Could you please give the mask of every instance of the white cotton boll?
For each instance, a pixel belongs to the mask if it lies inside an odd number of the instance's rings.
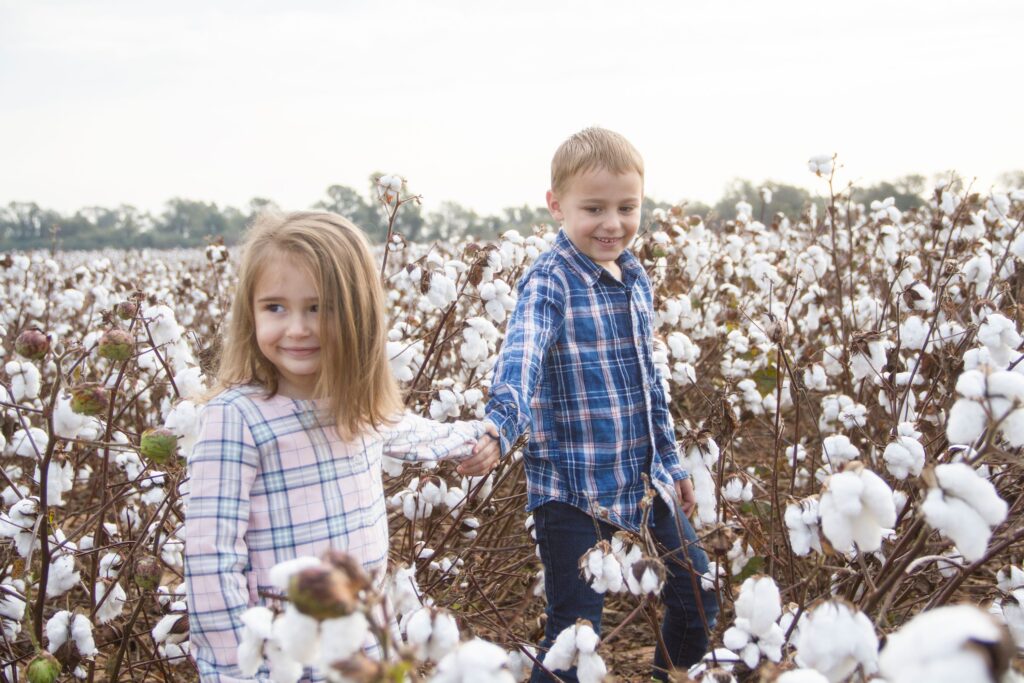
[[[272,629],[274,614],[270,609],[262,606],[248,608],[242,615],[241,619],[243,626],[238,649],[239,666],[243,674],[252,677],[263,663],[263,645],[266,640],[272,637]]]
[[[109,589],[110,593],[110,597],[106,598],[96,613],[96,618],[99,624],[104,624],[119,616],[122,612],[127,598],[126,593],[119,583],[111,583]],[[108,590],[108,582],[100,580],[96,585],[95,590],[97,602],[103,599]]]
[[[950,410],[946,428],[947,437],[952,444],[970,445],[975,443],[981,436],[988,424],[988,417],[983,406],[974,400],[966,399],[959,399]]]
[[[920,350],[924,349],[926,338],[928,337],[929,325],[917,316],[910,316],[900,325],[900,338],[903,348],[911,350]],[[929,349],[934,343],[929,341]]]
[[[837,345],[832,345],[825,348],[822,354],[822,364],[828,376],[833,377],[842,374],[844,366],[843,361],[843,350],[841,346]]]
[[[1016,329],[1016,324],[1001,314],[993,313],[988,315],[979,327],[977,333],[978,341],[985,345],[993,355],[993,358],[998,365],[1004,366],[1010,361],[1009,354],[1024,341]]]
[[[523,647],[527,652],[516,650],[511,651],[507,653],[509,671],[515,681],[519,682],[527,680],[532,673],[533,661],[529,655],[536,657],[536,648],[525,644]]]
[[[66,610],[61,610],[56,613],[46,622],[45,629],[46,636],[48,641],[47,646],[47,651],[51,653],[56,653],[59,648],[66,643],[70,635],[72,614]]]
[[[63,494],[70,491],[74,484],[74,465],[70,462],[60,462],[55,458],[50,461],[47,470],[47,504],[56,507],[64,506]],[[39,482],[39,470],[37,467],[32,478],[34,482]]]
[[[857,427],[865,427],[867,423],[867,407],[856,402],[851,405],[843,408],[840,412],[838,418],[845,428],[850,429]]]
[[[736,614],[746,620],[748,627],[748,632],[754,635],[766,634],[779,618],[781,614],[781,605],[778,587],[770,577],[764,576],[757,576],[746,579],[741,587],[740,595],[735,604]]]
[[[178,612],[165,615],[159,620],[151,632],[154,642],[161,643],[167,642],[172,643],[180,642],[188,637],[187,631],[179,634],[172,634],[171,631],[180,620],[186,617],[185,613]]]
[[[992,529],[1002,523],[1006,518],[1008,506],[999,496],[991,482],[982,478],[968,465],[960,463],[938,465],[935,470],[936,487],[932,488],[922,505],[922,510],[928,523],[953,541],[965,559],[972,562],[981,559],[986,550]]]
[[[46,450],[49,440],[46,432],[39,428],[31,427],[28,430],[20,429],[14,432],[10,444],[14,455],[29,458],[40,458]]]
[[[307,666],[312,665],[318,658],[320,649],[319,624],[315,619],[299,612],[292,604],[288,604],[283,614],[279,615],[275,620],[272,628],[273,638],[280,646],[284,653],[297,662]]]
[[[38,399],[40,388],[40,371],[32,362],[9,361],[5,366],[5,370],[11,380],[11,392],[16,403]]]
[[[803,377],[806,386],[809,391],[825,391],[828,387],[828,379],[824,367],[819,364],[814,364],[805,369]]]
[[[267,642],[264,648],[264,652],[270,672],[270,683],[298,683],[303,674],[303,664],[293,659],[276,641],[272,640]]]
[[[345,660],[362,650],[370,631],[370,625],[365,615],[360,612],[355,612],[347,616],[324,620],[320,625],[320,644],[321,655],[325,664]]]
[[[410,613],[417,609],[421,606],[421,593],[415,575],[415,568],[399,564],[393,571],[389,580],[386,584],[386,591],[397,614],[401,615]]]
[[[459,645],[456,649],[441,660],[433,677],[430,679],[431,683],[514,683],[515,679],[509,670],[507,655],[503,649],[494,644],[478,638],[475,638]]]
[[[595,653],[580,654],[577,670],[577,677],[580,683],[600,683],[605,680],[607,673],[607,666],[601,657]]]
[[[410,343],[395,341],[387,341],[386,352],[391,369],[397,380],[401,382],[411,382],[415,377],[414,367],[418,355],[422,353],[423,344],[420,340]]]
[[[900,480],[906,479],[910,475],[917,476],[921,474],[925,461],[925,450],[921,443],[911,436],[901,436],[897,437],[887,445],[883,453],[883,459],[890,474]]]
[[[889,683],[917,683],[921,681],[932,683],[961,683],[967,681],[994,681],[990,649],[999,647],[1001,636],[999,627],[982,610],[970,605],[940,607],[922,612],[887,637],[886,645],[879,658],[880,672]]]
[[[47,598],[53,598],[62,595],[78,585],[81,579],[80,574],[76,569],[74,555],[62,553],[52,558],[51,562],[46,589]]]
[[[179,394],[181,398],[190,401],[198,399],[206,390],[205,379],[199,366],[192,366],[184,369],[177,373],[174,378]]]
[[[86,416],[75,413],[71,410],[70,399],[60,394],[57,399],[53,414],[54,434],[65,439],[74,439],[78,437],[79,432],[86,423],[88,418]]]
[[[270,571],[269,576],[271,584],[280,591],[287,591],[290,579],[296,573],[308,568],[321,566],[322,562],[317,558],[306,556],[301,556],[296,558],[279,563],[273,566]]]
[[[1024,588],[1024,567],[1019,567],[1010,565],[1002,569],[997,572],[997,585],[1000,590],[1006,593],[1009,593],[1019,588]]]
[[[861,551],[872,552],[880,549],[884,529],[890,528],[895,524],[896,514],[891,490],[886,483],[875,474],[858,463],[853,463],[850,468],[829,478],[826,491],[821,495],[819,506],[822,531],[838,552],[851,551],[855,542]]]
[[[571,669],[577,657],[576,638],[576,625],[574,624],[562,630],[557,636],[555,640],[542,660],[545,666],[552,671],[567,671]]]
[[[79,654],[84,657],[90,657],[97,654],[98,650],[95,644],[93,633],[93,627],[91,622],[87,616],[83,614],[76,614],[71,623],[71,636],[74,641]]]
[[[166,417],[164,427],[178,436],[180,452],[186,455],[190,454],[198,438],[201,425],[201,407],[189,400],[184,400],[177,403]]]
[[[860,665],[867,674],[878,670],[878,641],[870,620],[862,613],[844,602],[828,601],[808,612],[796,644],[796,661],[798,665],[815,669],[827,678],[830,683],[837,683],[844,680]]]
[[[403,472],[407,461],[384,455],[381,460],[382,469],[385,474],[390,477],[399,477]]]
[[[808,165],[810,171],[819,177],[823,176],[827,176],[832,172],[833,166],[833,155],[816,155],[809,158]]]
[[[818,552],[822,552],[819,529],[818,496],[813,496],[798,502],[787,506],[784,516],[785,523],[789,532],[790,542],[794,553],[798,556],[807,556],[812,549]]]
[[[859,449],[852,445],[848,437],[840,434],[827,437],[823,440],[822,450],[824,459],[835,469],[841,464],[856,459],[860,454]]]
[[[442,272],[436,271],[431,274],[430,285],[426,297],[429,302],[437,308],[445,308],[455,301],[458,295],[456,284]]]

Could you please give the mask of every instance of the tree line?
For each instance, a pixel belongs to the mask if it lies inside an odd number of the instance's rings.
[[[83,208],[69,215],[28,202],[13,201],[0,209],[0,250],[23,250],[54,247],[61,249],[198,247],[219,236],[229,245],[238,241],[257,212],[276,205],[267,198],[253,198],[244,209],[182,198],[172,198],[160,213],[145,212],[129,205]],[[445,201],[429,212],[414,202],[400,212],[395,229],[408,240],[421,242],[469,236],[486,241],[512,228],[527,233],[534,225],[552,221],[544,205],[508,207],[495,214],[482,215],[454,201]],[[757,184],[745,179],[736,179],[726,187],[722,197],[713,206],[695,201],[682,202],[687,213],[725,221],[735,217],[735,205],[742,200],[752,205],[755,218],[767,219],[779,211],[795,219],[811,202],[819,201],[805,188],[771,181]],[[312,207],[336,212],[354,221],[376,242],[382,242],[386,233],[387,220],[381,204],[376,200],[373,175],[366,194],[344,184],[327,187],[324,197]],[[924,175],[911,175],[854,190],[853,199],[864,204],[894,196],[897,208],[904,210],[923,205],[930,187]],[[672,204],[647,197],[643,203],[645,219],[649,221],[654,208],[670,208]],[[771,203],[764,205],[761,192],[763,186],[772,189]],[[1007,182],[1020,181],[1024,176],[1021,171],[1002,176]]]

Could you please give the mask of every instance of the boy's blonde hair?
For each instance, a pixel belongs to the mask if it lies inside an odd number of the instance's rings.
[[[245,240],[238,280],[214,392],[238,385],[260,383],[272,397],[278,391],[278,375],[275,367],[259,350],[256,338],[254,307],[254,290],[265,268],[279,258],[290,258],[307,268],[319,295],[320,372],[314,390],[314,398],[327,400],[339,434],[346,441],[393,418],[402,408],[401,396],[386,355],[385,297],[367,240],[360,229],[344,217],[329,212],[297,212],[285,214],[269,210],[258,215]]]
[[[574,134],[564,141],[556,151],[552,160],[551,173],[551,190],[556,196],[560,196],[567,190],[569,182],[575,176],[597,168],[603,168],[615,174],[622,174],[634,171],[638,173],[642,182],[644,177],[644,166],[642,156],[625,137],[615,132],[599,127],[589,127]]]

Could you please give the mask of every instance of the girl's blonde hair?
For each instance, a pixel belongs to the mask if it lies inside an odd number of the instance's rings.
[[[346,440],[389,421],[402,407],[399,390],[390,368],[386,352],[385,297],[368,242],[360,229],[341,215],[325,212],[297,212],[285,214],[268,210],[257,217],[246,238],[237,283],[214,392],[235,386],[257,383],[266,388],[269,397],[278,393],[278,372],[257,346],[253,300],[256,286],[264,270],[276,259],[291,258],[307,269],[316,286],[319,298],[320,371],[314,391],[314,398],[327,400],[340,437]]]

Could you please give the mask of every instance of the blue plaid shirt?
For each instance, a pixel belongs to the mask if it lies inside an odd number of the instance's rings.
[[[638,529],[641,519],[639,504],[645,490],[640,474],[648,472],[656,489],[664,496],[674,496],[674,481],[689,477],[679,462],[673,424],[658,372],[653,363],[653,302],[650,282],[638,260],[627,250],[620,256],[621,282],[577,249],[562,230],[549,251],[541,255],[517,286],[519,295],[495,369],[486,416],[499,427],[503,454],[529,429],[529,439],[525,452],[529,511],[549,501],[565,502],[624,528]]]

